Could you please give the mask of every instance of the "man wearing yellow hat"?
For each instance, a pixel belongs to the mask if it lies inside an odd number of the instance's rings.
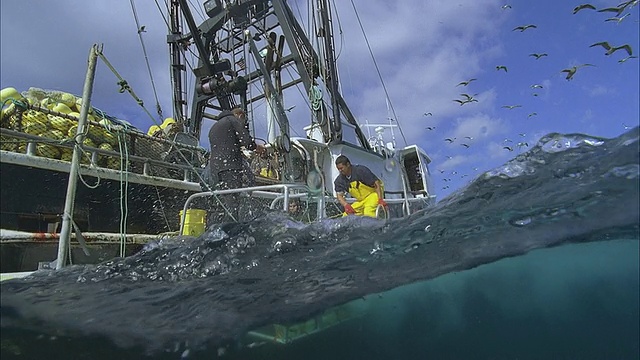
[[[170,118],[166,118],[160,126],[160,128],[164,132],[164,136],[168,139],[173,139],[176,133],[180,132],[182,130],[180,124],[178,124],[174,118],[168,117]]]

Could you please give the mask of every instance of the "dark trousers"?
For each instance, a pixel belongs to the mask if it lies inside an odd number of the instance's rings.
[[[234,193],[232,194],[218,195],[211,198],[210,205],[210,209],[207,223],[208,225],[217,224],[224,222],[239,221],[239,202],[240,198],[239,193]],[[222,190],[235,189],[243,187],[243,183],[242,179],[243,171],[242,169],[231,169],[218,172],[216,178],[216,182],[211,188],[215,190]]]

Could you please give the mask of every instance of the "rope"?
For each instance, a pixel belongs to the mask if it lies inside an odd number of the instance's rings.
[[[140,25],[135,7],[133,0],[129,0],[131,5],[138,34],[146,64],[150,79],[154,95],[156,102],[156,109],[161,122],[163,118],[162,113],[162,109],[158,97],[150,65],[147,53],[142,34],[144,32],[144,26]]]
[[[389,104],[394,117],[398,125],[398,128],[406,145],[407,141],[401,126],[400,125],[399,121],[392,103],[391,102],[388,91],[385,84],[376,60],[371,48],[369,41],[367,37],[361,21],[357,10],[353,0],[350,0],[352,5],[358,22],[363,34],[364,38],[373,61],[375,67],[383,88],[386,97]]]
[[[126,250],[126,230],[127,226],[126,221],[128,214],[128,166],[129,162],[128,155],[128,150],[126,142],[126,136],[122,136],[122,134],[118,131],[118,143],[121,156],[120,159],[120,209],[121,213],[120,224],[120,256],[124,258]]]
[[[142,108],[145,112],[152,120],[156,125],[160,125],[158,122],[145,107],[143,102],[135,93],[128,83],[116,70],[101,51],[98,54],[108,67],[118,79],[117,83],[120,87],[119,92],[121,93],[128,92],[134,99]]]

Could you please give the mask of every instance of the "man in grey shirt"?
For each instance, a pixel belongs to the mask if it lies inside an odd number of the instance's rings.
[[[246,127],[246,114],[240,107],[236,107],[231,110],[226,110],[220,113],[217,121],[211,128],[209,132],[209,139],[211,147],[209,167],[212,189],[218,190],[233,189],[253,185],[243,183],[243,175],[245,171],[245,160],[241,147],[261,153],[265,150],[264,146],[255,143]],[[238,208],[239,198],[238,194],[231,194],[218,197],[225,209],[219,209],[213,217],[208,218],[217,223],[225,217],[218,216],[220,211],[232,216],[232,220],[238,220]],[[214,205],[219,203],[214,200]]]

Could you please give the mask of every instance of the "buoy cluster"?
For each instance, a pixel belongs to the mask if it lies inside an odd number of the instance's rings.
[[[36,88],[31,88],[27,91],[20,93],[15,88],[9,87],[1,90],[0,97],[2,104],[2,110],[0,120],[0,127],[40,137],[43,141],[37,141],[36,154],[39,156],[66,161],[71,161],[72,157],[74,140],[76,136],[82,103],[82,98],[66,92],[58,91],[48,91]],[[94,148],[118,152],[118,133],[112,129],[110,119],[100,118],[94,109],[90,108],[87,116],[88,128],[83,140],[83,148]],[[2,150],[26,153],[27,142],[3,136],[1,144]],[[115,157],[99,156],[99,165],[115,169],[120,169],[120,159]],[[81,158],[81,163],[88,164],[91,156],[90,152],[84,152]],[[33,105],[26,108],[26,104]]]

